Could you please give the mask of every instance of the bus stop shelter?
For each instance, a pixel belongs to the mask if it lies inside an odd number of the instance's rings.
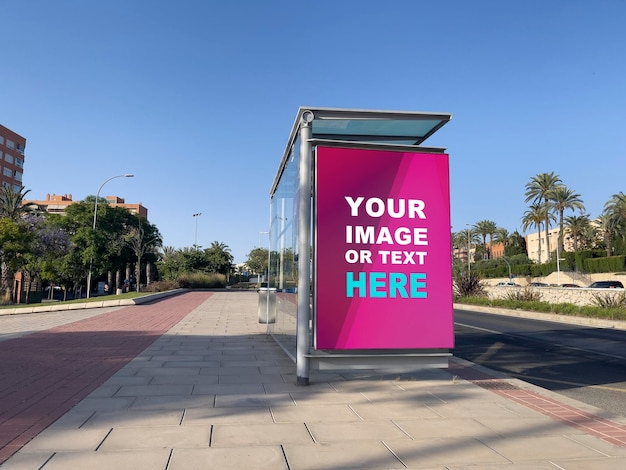
[[[379,370],[396,373],[428,367],[445,368],[454,342],[452,303],[452,266],[450,230],[449,163],[445,149],[423,146],[424,142],[451,119],[451,114],[302,107],[298,111],[270,191],[270,234],[267,300],[269,333],[295,362],[298,384],[308,385],[310,369],[339,370]]]

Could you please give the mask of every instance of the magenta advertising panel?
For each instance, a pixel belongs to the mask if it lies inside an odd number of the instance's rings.
[[[454,348],[452,300],[449,182],[448,155],[423,153],[316,147],[316,348],[333,350],[354,349],[377,349]]]

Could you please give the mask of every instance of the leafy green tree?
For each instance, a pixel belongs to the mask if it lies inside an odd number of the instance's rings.
[[[247,257],[246,264],[252,273],[259,274],[266,273],[268,269],[269,253],[267,249],[263,248],[254,248],[248,253]]]
[[[560,250],[560,254],[564,252],[564,213],[567,209],[580,211],[582,213],[585,208],[579,194],[563,185],[558,185],[547,194],[549,207],[558,213],[559,221],[559,237],[558,241]]]
[[[232,269],[233,257],[230,248],[224,242],[213,241],[210,247],[204,250],[208,264],[207,268],[209,272],[215,272],[223,274],[227,276],[227,280]]]
[[[14,274],[21,266],[25,261],[23,255],[31,250],[33,239],[33,235],[24,221],[20,220],[16,221],[8,217],[2,217],[0,220],[0,265],[1,269],[0,284],[0,291],[10,298],[12,289]]]
[[[67,235],[59,226],[54,223],[54,219],[49,219],[41,214],[29,214],[24,217],[24,220],[30,228],[33,234],[34,238],[31,250],[23,255],[24,260],[21,268],[30,282],[38,277],[41,281],[51,283],[58,283],[64,268],[64,259],[71,249],[71,244]],[[28,303],[28,294],[30,290],[27,285],[26,303]]]
[[[533,201],[533,204],[547,205],[550,193],[561,183],[560,177],[552,172],[550,173],[540,173],[531,178],[530,182],[526,184],[525,198],[525,202]],[[545,210],[544,226],[546,235],[547,253],[550,253],[550,247],[548,234],[549,232],[551,218],[549,210]],[[539,225],[539,238],[541,238],[541,229]]]

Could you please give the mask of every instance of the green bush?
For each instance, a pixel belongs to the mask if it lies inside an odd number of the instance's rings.
[[[606,257],[587,259],[585,261],[585,271],[592,273],[615,272],[620,272],[624,270],[626,265],[626,256],[616,256]]]
[[[523,289],[514,289],[510,290],[507,294],[507,299],[513,301],[532,302],[541,301],[541,293],[531,288],[525,288]]]
[[[622,307],[579,306],[568,303],[561,303],[553,304],[542,301],[528,301],[504,299],[491,299],[487,297],[456,297],[455,302],[463,304],[474,305],[479,305],[517,310],[522,310],[547,313],[595,318],[618,320],[626,320],[626,308]]]
[[[162,292],[176,289],[180,287],[176,280],[164,280],[160,281],[152,282],[141,290],[147,292]]]
[[[473,271],[470,273],[464,272],[456,273],[454,277],[454,291],[456,295],[464,297],[471,296],[478,296],[485,295],[485,291],[479,273]]]
[[[205,273],[197,272],[195,273],[185,273],[178,276],[177,281],[179,287],[192,289],[197,288],[222,288],[226,287],[226,277],[224,274],[216,273]]]
[[[592,303],[596,306],[602,308],[626,308],[626,294],[624,293],[617,294],[609,293],[604,294],[596,293],[592,293]]]

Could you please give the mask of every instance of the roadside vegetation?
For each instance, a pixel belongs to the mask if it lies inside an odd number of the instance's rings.
[[[478,273],[471,274],[471,282],[468,282],[467,276],[460,272],[455,274],[454,285],[454,303],[461,304],[502,308],[514,310],[521,310],[572,316],[616,320],[626,320],[626,293],[616,294],[612,292],[604,294],[598,293],[593,295],[593,306],[581,306],[569,303],[551,303],[540,300],[540,293],[531,288],[517,288],[509,292],[505,299],[494,299],[487,296],[485,287]]]
[[[557,314],[621,320],[626,320],[626,293],[594,293],[592,306],[582,306],[544,302],[537,291],[529,288],[518,288],[510,291],[505,299],[489,299],[483,279],[492,278],[531,278],[544,277],[558,270],[582,273],[624,273],[626,269],[626,194],[619,192],[611,195],[605,204],[602,213],[594,219],[587,214],[581,196],[563,183],[557,174],[551,172],[534,175],[525,186],[524,197],[529,209],[521,216],[521,225],[524,231],[533,229],[538,231],[538,261],[529,259],[525,238],[517,231],[510,233],[492,220],[482,220],[464,230],[452,234],[454,295],[456,303],[525,310]],[[558,227],[557,244],[552,243],[548,235],[552,227]],[[541,260],[542,245],[549,258]],[[569,210],[575,215],[565,215]]]

